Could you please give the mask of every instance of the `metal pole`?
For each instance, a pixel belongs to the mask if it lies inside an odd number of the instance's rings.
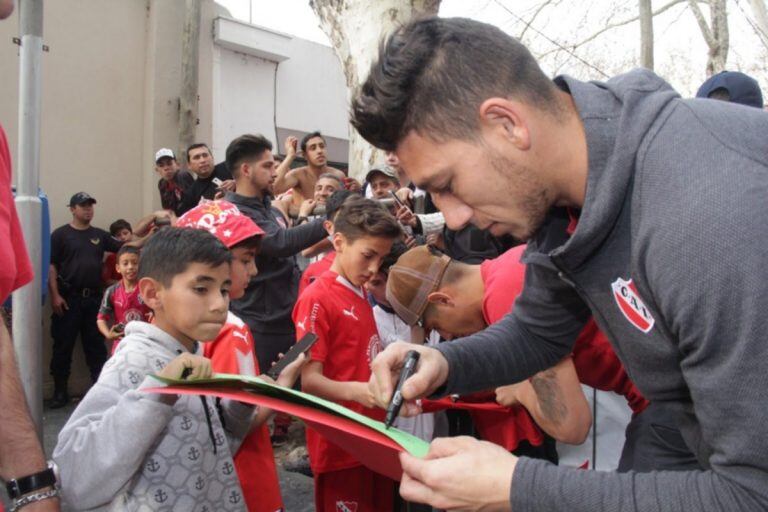
[[[43,25],[43,0],[24,0],[19,3],[20,32],[21,42],[19,71],[19,127],[17,168],[18,184],[15,202],[35,276],[33,282],[13,293],[13,338],[22,382],[32,418],[37,427],[38,435],[42,437],[42,308],[41,302],[42,205],[38,196],[39,178],[41,82],[42,33]]]

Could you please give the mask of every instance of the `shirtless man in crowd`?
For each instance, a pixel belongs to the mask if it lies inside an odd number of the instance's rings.
[[[298,206],[305,200],[313,198],[316,182],[321,174],[331,174],[339,177],[347,188],[351,190],[360,190],[360,184],[355,180],[346,176],[344,172],[327,165],[326,141],[319,131],[315,131],[304,136],[300,143],[296,137],[291,136],[286,139],[285,144],[286,157],[277,170],[277,177],[274,184],[274,191],[277,196],[292,189],[292,204]],[[307,161],[307,165],[291,170],[291,164],[297,154],[297,145]]]

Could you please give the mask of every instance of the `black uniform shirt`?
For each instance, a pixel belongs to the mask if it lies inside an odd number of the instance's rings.
[[[78,230],[67,224],[56,229],[51,236],[51,262],[56,268],[61,278],[74,291],[86,288],[100,288],[102,283],[101,278],[102,263],[105,252],[117,252],[123,243],[112,237],[108,232],[92,226],[84,230]],[[60,290],[63,295],[65,290]]]

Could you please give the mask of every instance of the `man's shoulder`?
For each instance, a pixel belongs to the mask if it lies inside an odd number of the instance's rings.
[[[309,167],[307,166],[300,166],[302,167],[297,167],[292,169],[287,173],[290,175],[294,175],[292,176],[300,177],[307,176],[309,172]]]
[[[54,230],[51,234],[51,236],[62,236],[70,233],[75,230],[68,224],[64,224],[55,229]]]

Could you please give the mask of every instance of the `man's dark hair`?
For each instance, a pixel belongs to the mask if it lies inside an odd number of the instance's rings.
[[[344,202],[336,215],[334,222],[334,233],[341,233],[351,242],[367,236],[380,238],[397,239],[402,236],[402,230],[396,219],[378,202],[370,199],[358,197],[349,199]]]
[[[127,220],[123,219],[118,219],[111,224],[109,228],[110,235],[114,237],[121,231],[125,229],[129,230],[132,234],[133,230],[130,224]]]
[[[348,198],[355,196],[360,197],[358,193],[345,189],[340,189],[331,194],[326,201],[325,207],[326,211],[326,220],[333,221],[335,216],[338,211]]]
[[[483,101],[492,97],[515,97],[543,110],[555,113],[560,111],[555,100],[555,85],[543,72],[527,48],[515,39],[493,26],[468,19],[431,17],[414,21],[398,29],[380,46],[378,59],[373,63],[368,77],[357,93],[352,105],[351,122],[364,139],[377,147],[391,152],[412,129],[439,141],[452,139],[471,140],[478,138],[478,110]]]
[[[272,143],[262,135],[245,134],[234,139],[228,146],[226,150],[226,163],[228,168],[236,179],[239,175],[239,167],[245,161],[259,158],[265,151],[272,150]]]
[[[138,275],[139,279],[147,277],[152,278],[160,282],[165,286],[170,286],[172,279],[177,275],[183,273],[191,263],[199,263],[215,267],[230,263],[232,258],[231,254],[224,244],[206,230],[191,228],[178,228],[166,227],[156,232],[143,247],[140,258]]]
[[[404,253],[408,251],[408,247],[406,246],[404,242],[398,240],[393,243],[390,251],[385,257],[382,261],[380,269],[378,269],[386,275],[388,275],[390,269]]]
[[[210,149],[206,143],[194,143],[187,148],[186,153],[187,161],[189,164],[190,160],[190,152],[194,149],[200,148],[203,147],[207,149],[209,153],[213,154],[212,153]]]
[[[309,140],[316,137],[320,137],[325,143],[325,139],[319,130],[309,133],[302,138],[300,142],[300,148],[302,152],[306,152],[306,147]]]
[[[140,250],[138,247],[129,245],[123,245],[116,254],[116,261],[119,262],[120,258],[123,254],[131,254],[140,255]]]

